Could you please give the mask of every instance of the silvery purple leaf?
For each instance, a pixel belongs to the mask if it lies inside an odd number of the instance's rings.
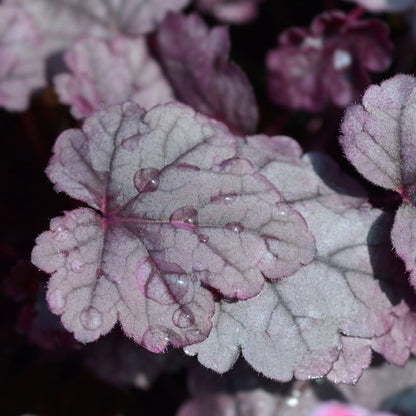
[[[255,20],[258,14],[258,6],[264,0],[196,0],[196,6],[201,12],[210,14],[216,18],[217,20],[233,24],[243,24]]]
[[[155,105],[173,100],[173,95],[168,82],[164,77],[158,64],[150,55],[144,37],[133,38],[115,37],[108,41],[92,37],[86,37],[74,44],[63,56],[70,73],[59,74],[55,78],[55,87],[61,102],[71,106],[71,112],[75,118],[84,118],[92,112],[109,105],[114,104],[130,99],[148,109]]]
[[[392,45],[390,41],[388,28],[383,22],[376,20],[356,20],[348,18],[343,12],[337,11],[321,13],[313,21],[310,28],[304,28],[296,27],[288,29],[279,36],[279,46],[269,52],[266,59],[268,90],[271,100],[276,104],[293,109],[304,109],[310,111],[317,111],[322,110],[329,100],[341,107],[345,106],[360,98],[363,91],[370,83],[368,71],[381,72],[387,69],[391,60]]]
[[[415,205],[416,201],[416,170],[414,164],[416,153],[415,139],[416,135],[416,106],[415,102],[416,92],[416,79],[409,75],[397,75],[379,85],[373,85],[366,91],[361,104],[352,106],[347,109],[342,128],[341,144],[348,159],[364,177],[377,185],[399,192],[403,198],[404,204],[398,209],[392,232],[392,241],[398,255],[403,259],[410,274],[412,284],[415,286],[415,246],[413,242]]]
[[[43,60],[39,55],[37,50],[40,45],[41,39],[30,16],[22,7],[12,4],[0,4],[0,106],[10,111],[23,111],[28,107],[30,95],[33,90],[44,86],[46,82],[45,80]]]
[[[188,347],[184,350],[190,354],[198,354],[199,361],[204,365],[221,373],[227,371],[234,363],[241,353],[251,366],[265,375],[279,381],[288,381],[293,377],[304,379],[327,375],[339,359],[343,346],[343,336],[370,340],[389,331],[394,323],[389,298],[381,291],[379,283],[375,278],[372,263],[372,257],[390,252],[385,240],[385,234],[372,230],[381,213],[361,205],[364,201],[362,188],[350,179],[345,181],[342,175],[334,175],[334,162],[325,164],[327,157],[313,154],[305,156],[300,164],[273,162],[260,171],[281,190],[285,201],[303,214],[316,239],[317,251],[314,261],[290,277],[275,283],[267,283],[260,295],[243,302],[228,303],[224,300],[217,304],[213,330],[207,340],[200,344]],[[343,369],[343,379],[348,370],[349,382],[356,380],[362,372],[362,367],[369,364],[368,351],[365,347],[361,350],[364,356],[355,358],[364,365],[353,368]],[[360,352],[361,340],[357,339],[357,346],[347,345]],[[347,357],[343,357],[346,366],[351,360]],[[387,269],[383,272],[387,277],[392,270]],[[320,171],[323,179],[314,170]]]
[[[229,61],[230,41],[227,28],[218,26],[210,29],[196,13],[187,17],[177,14],[169,14],[161,26],[157,34],[157,42],[162,63],[179,99],[202,113],[225,122],[228,126],[240,130],[244,133],[252,133],[256,130],[258,119],[258,110],[254,92],[244,72],[234,63]]]
[[[160,352],[169,344],[183,346],[202,341],[209,333],[214,309],[213,288],[224,297],[245,299],[257,295],[264,285],[264,276],[272,280],[290,275],[312,259],[315,250],[313,238],[300,214],[284,204],[275,188],[244,159],[235,159],[236,140],[222,124],[196,113],[190,108],[178,103],[157,106],[146,112],[131,101],[95,113],[86,120],[82,130],[66,130],[57,140],[47,173],[57,190],[65,192],[95,208],[79,208],[51,221],[50,230],[41,234],[32,253],[32,262],[52,276],[48,285],[48,303],[54,313],[60,315],[64,326],[83,342],[92,341],[111,330],[118,319],[126,334],[152,351]]]

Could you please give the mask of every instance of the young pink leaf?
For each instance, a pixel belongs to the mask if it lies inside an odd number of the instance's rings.
[[[235,362],[241,351],[246,360],[258,371],[275,380],[288,381],[294,376],[299,379],[322,376],[330,372],[334,363],[338,360],[343,347],[341,333],[345,336],[371,339],[384,334],[391,328],[393,321],[390,302],[375,279],[371,259],[375,252],[389,253],[385,240],[385,233],[369,232],[380,215],[380,211],[362,208],[361,188],[350,180],[342,187],[343,177],[331,171],[331,164],[325,165],[326,157],[312,155],[304,157],[302,164],[292,164],[272,162],[261,171],[265,176],[279,187],[286,202],[303,214],[316,239],[317,253],[313,262],[286,279],[273,283],[267,283],[260,295],[243,302],[229,303],[222,301],[217,304],[213,330],[207,340],[198,345],[188,347],[184,350],[190,354],[198,354],[199,361],[204,365],[221,373],[227,371]],[[356,370],[348,369],[351,377],[358,378],[362,370],[360,365]],[[361,363],[368,364],[368,351],[363,349],[364,358],[355,357]],[[324,173],[324,180],[317,175],[314,168],[317,164]],[[331,178],[336,191],[325,183],[327,178]],[[389,275],[391,269],[386,269],[383,275]],[[349,196],[350,192],[359,194],[355,197]]]
[[[37,51],[39,47],[41,40],[33,22],[29,14],[20,6],[13,4],[0,4],[0,107],[3,107],[10,111],[23,111],[28,107],[30,95],[32,91],[45,85],[44,67],[43,62]]]
[[[340,11],[333,11],[323,13],[314,19],[309,29],[296,27],[288,29],[279,36],[279,46],[268,53],[266,63],[268,74],[268,90],[271,100],[277,104],[294,109],[303,109],[311,111],[317,111],[322,110],[329,100],[342,107],[360,98],[363,91],[369,84],[370,80],[368,71],[380,72],[386,70],[390,64],[391,59],[392,45],[389,39],[388,27],[382,22],[377,20],[352,20]]]
[[[149,33],[155,29],[169,11],[178,11],[182,9],[188,4],[190,0],[128,0],[120,2],[119,0],[62,0],[58,1],[52,0],[5,0],[9,2],[18,2],[29,12],[34,19],[44,41],[43,50],[46,55],[63,50],[80,37],[86,35],[95,35],[110,38],[117,34],[123,34],[129,36],[136,36]]]
[[[264,285],[264,276],[273,280],[290,275],[313,258],[314,243],[303,219],[298,213],[283,203],[276,189],[244,159],[235,159],[236,140],[222,124],[198,114],[186,106],[176,103],[158,106],[146,112],[131,101],[95,113],[85,121],[83,130],[67,130],[57,139],[47,173],[57,188],[101,211],[101,215],[88,208],[79,208],[51,221],[50,230],[40,235],[31,256],[35,265],[52,275],[48,287],[48,301],[52,311],[62,316],[63,325],[84,342],[92,341],[110,330],[118,319],[126,333],[150,350],[161,352],[169,343],[179,347],[201,341],[209,334],[214,307],[213,294],[203,286],[215,289],[224,297],[245,299],[257,295]]]
[[[145,108],[150,108],[157,104],[173,100],[172,91],[158,64],[150,55],[143,37],[132,39],[121,37],[116,37],[108,41],[92,37],[87,37],[74,44],[64,55],[64,60],[71,73],[58,74],[55,78],[55,87],[61,102],[71,105],[71,112],[75,118],[83,118],[95,111],[105,106],[118,103],[130,99],[138,103]]]
[[[178,97],[184,102],[198,111],[225,122],[230,126],[238,129],[245,133],[252,133],[256,130],[258,119],[258,110],[254,92],[244,72],[235,64],[229,61],[230,42],[227,29],[219,26],[210,29],[196,13],[187,17],[170,13],[160,27],[157,36],[157,40],[161,61]]]
[[[210,14],[218,20],[233,24],[245,24],[256,19],[258,12],[258,5],[264,0],[196,0],[196,6],[201,12]]]

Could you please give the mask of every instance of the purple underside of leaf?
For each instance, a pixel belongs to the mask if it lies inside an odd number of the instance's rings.
[[[28,11],[35,21],[37,27],[43,38],[43,53],[47,55],[64,50],[82,35],[91,35],[110,38],[116,33],[131,36],[136,36],[146,34],[154,30],[169,11],[178,11],[182,9],[188,4],[190,0],[129,0],[121,2],[117,0],[35,0],[5,0],[5,2],[21,4]]]
[[[272,162],[260,171],[272,182],[278,186],[286,203],[300,212],[305,218],[316,239],[317,253],[313,262],[286,279],[273,283],[267,283],[260,294],[244,302],[229,303],[222,301],[217,304],[214,326],[208,339],[198,345],[188,347],[184,350],[190,354],[198,354],[199,361],[204,365],[221,373],[227,371],[234,363],[241,352],[245,359],[258,371],[278,381],[289,381],[293,376],[299,379],[322,376],[329,373],[333,380],[352,383],[357,380],[365,367],[369,365],[369,344],[373,338],[381,337],[396,323],[392,305],[381,289],[378,279],[387,280],[398,271],[387,264],[392,252],[387,240],[390,222],[385,220],[380,211],[362,207],[365,194],[360,186],[341,175],[334,174],[338,167],[324,155],[312,154],[304,157],[301,163]],[[383,257],[387,259],[382,268],[375,270],[372,265]],[[333,182],[327,182],[331,177]]]
[[[57,93],[61,102],[72,106],[71,112],[75,118],[84,118],[94,111],[109,105],[118,103],[130,99],[148,109],[155,105],[173,100],[172,91],[158,64],[149,54],[144,37],[132,39],[119,36],[108,41],[92,37],[86,37],[74,44],[65,54],[64,58],[70,73],[59,74],[54,80]]]
[[[22,111],[27,108],[31,92],[37,88],[43,87],[45,84],[43,60],[36,51],[40,44],[40,40],[39,35],[29,14],[22,8],[14,4],[0,4],[0,106],[10,111]]]
[[[48,301],[53,312],[62,316],[62,322],[80,341],[89,342],[109,331],[118,319],[127,334],[152,351],[162,351],[168,343],[183,346],[202,341],[209,333],[214,310],[213,295],[206,287],[213,288],[226,298],[246,299],[258,295],[264,284],[264,276],[271,280],[288,276],[310,261],[314,254],[314,242],[301,215],[282,202],[277,190],[244,159],[235,159],[236,141],[225,126],[196,113],[182,104],[174,103],[155,107],[147,113],[131,101],[96,113],[87,119],[82,130],[67,130],[57,140],[47,173],[55,187],[101,211],[101,216],[89,208],[79,208],[51,221],[51,230],[39,235],[32,256],[33,263],[52,275],[48,287]]]
[[[258,110],[254,92],[245,74],[239,67],[229,60],[230,41],[226,28],[217,26],[210,30],[197,14],[193,14],[187,17],[170,13],[162,24],[157,34],[157,41],[160,58],[168,77],[171,81],[177,95],[181,100],[195,109],[207,115],[221,120],[244,133],[253,133],[256,129],[258,121]]]

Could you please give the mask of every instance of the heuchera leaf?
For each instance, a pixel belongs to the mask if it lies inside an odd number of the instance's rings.
[[[105,37],[112,37],[115,33],[130,36],[142,35],[153,31],[163,19],[168,11],[179,11],[187,5],[190,0],[127,0],[123,1],[115,0],[15,0],[6,0],[6,2],[17,2],[25,7],[34,19],[44,41],[43,49],[45,54],[61,51],[67,47],[75,40],[84,35],[93,35]]]
[[[244,159],[235,159],[236,140],[221,123],[209,119],[178,103],[158,106],[146,112],[131,101],[93,114],[85,122],[82,130],[67,130],[57,139],[47,173],[57,189],[85,202],[101,214],[89,208],[79,208],[51,221],[50,230],[40,235],[32,254],[32,262],[52,276],[48,285],[48,302],[52,311],[62,316],[63,325],[75,334],[76,339],[85,342],[94,340],[111,329],[118,319],[127,334],[150,350],[160,352],[170,343],[177,347],[202,341],[209,334],[214,306],[213,293],[204,286],[212,288],[224,297],[245,299],[257,295],[264,285],[264,276],[273,280],[290,275],[312,259],[314,252],[313,238],[300,215],[282,202],[277,190]]]
[[[218,26],[210,30],[197,14],[186,16],[170,13],[160,27],[157,36],[157,41],[161,60],[167,75],[171,82],[179,99],[208,116],[216,118],[245,133],[252,133],[256,130],[258,119],[258,110],[254,92],[244,72],[234,63],[229,61],[230,41],[227,28]]]
[[[266,61],[268,84],[268,90],[271,100],[277,104],[294,109],[303,109],[311,111],[319,111],[326,105],[329,100],[341,107],[347,105],[360,98],[363,91],[370,83],[368,71],[380,72],[386,70],[390,64],[391,59],[392,45],[390,41],[388,28],[383,22],[376,20],[357,20],[349,19],[343,12],[337,11],[321,13],[313,21],[310,28],[303,28],[297,27],[288,29],[279,36],[279,46],[268,53]]]
[[[366,92],[362,101],[362,105],[354,105],[347,109],[342,127],[341,144],[348,159],[364,177],[379,186],[397,191],[402,195],[404,203],[397,212],[392,232],[392,241],[398,255],[403,259],[410,274],[411,283],[416,287],[415,266],[415,255],[416,249],[413,236],[415,232],[414,221],[416,210],[414,206],[416,202],[416,170],[413,162],[416,157],[416,146],[415,142],[416,132],[416,79],[409,75],[397,75],[378,86],[373,84]]]
[[[352,360],[347,356],[340,356],[345,364],[339,363],[337,370],[338,376],[345,382],[355,382],[361,374],[363,367],[369,364],[367,347],[362,344],[361,338],[371,339],[386,333],[394,323],[390,302],[375,279],[371,258],[389,254],[391,249],[385,239],[386,232],[380,233],[373,229],[375,221],[380,217],[380,211],[363,207],[362,189],[334,169],[335,164],[327,156],[311,154],[304,157],[301,164],[273,162],[260,171],[279,188],[286,202],[303,214],[316,239],[317,253],[313,262],[288,278],[275,283],[267,283],[260,295],[243,302],[228,303],[224,300],[217,304],[213,330],[207,340],[200,344],[184,348],[188,354],[198,354],[199,361],[204,365],[219,372],[225,372],[232,366],[240,354],[258,371],[278,381],[288,381],[294,376],[299,379],[322,376],[330,372],[344,347],[342,335],[358,339],[345,344],[345,348],[363,353],[365,357],[356,357],[352,368],[347,367]],[[384,278],[395,272],[386,267],[377,277]],[[316,166],[323,178],[315,172]]]
[[[258,5],[264,0],[196,0],[196,7],[202,12],[211,14],[218,20],[234,24],[245,24],[256,19],[258,12]]]
[[[3,107],[10,111],[24,111],[28,106],[29,98],[32,91],[45,85],[44,70],[43,60],[39,55],[37,51],[40,45],[41,40],[32,20],[29,14],[22,8],[17,5],[11,4],[0,4],[0,107]]]
[[[55,77],[55,87],[61,102],[71,105],[71,112],[75,118],[84,118],[92,112],[109,105],[114,104],[130,99],[138,103],[145,108],[150,108],[157,104],[165,103],[173,99],[172,91],[158,64],[150,55],[143,37],[132,39],[121,37],[116,37],[108,41],[92,37],[87,37],[74,44],[64,55],[64,60],[71,73],[61,74]]]
[[[347,0],[349,1],[353,1],[359,5],[369,10],[374,12],[389,11],[400,11],[405,10],[416,5],[415,0]]]

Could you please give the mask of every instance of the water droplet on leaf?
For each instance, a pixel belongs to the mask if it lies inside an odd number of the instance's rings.
[[[81,273],[83,269],[84,266],[82,262],[78,260],[73,260],[71,263],[71,270],[76,273]]]
[[[52,312],[56,314],[60,314],[62,313],[66,303],[66,299],[62,292],[58,289],[54,290],[48,294],[47,299],[48,304]]]
[[[198,224],[198,214],[195,208],[191,207],[185,206],[174,211],[170,217],[170,222],[174,227],[191,231],[195,230]]]
[[[178,164],[177,168],[182,171],[186,171],[190,172],[191,171],[195,172],[200,171],[200,168],[197,166],[184,163],[180,163],[182,164]]]
[[[209,237],[203,234],[201,234],[199,235],[198,236],[199,243],[200,242],[205,244],[208,243],[209,239]]]
[[[82,326],[87,330],[95,330],[101,326],[102,322],[102,313],[97,310],[96,308],[92,307],[88,307],[84,309],[83,309],[80,315],[80,321]]]
[[[134,184],[138,192],[152,192],[156,191],[159,185],[159,171],[154,168],[143,168],[136,172],[134,176]]]
[[[213,196],[210,198],[210,202],[214,204],[229,204],[235,201],[238,195],[236,194],[220,194],[218,195]]]
[[[192,343],[196,343],[201,341],[203,337],[201,331],[197,329],[194,329],[186,331],[185,336],[188,342]]]
[[[244,231],[244,227],[241,223],[237,222],[230,222],[225,225],[225,227],[230,231],[231,231],[236,234],[239,234]]]
[[[185,306],[182,306],[176,310],[173,315],[173,322],[177,327],[182,328],[187,328],[193,325],[195,321],[195,319],[190,309]]]
[[[156,326],[152,325],[154,326],[149,326],[143,335],[142,340],[142,344],[149,350],[153,352],[159,353],[163,351],[169,342],[170,340],[167,329],[162,326]]]

